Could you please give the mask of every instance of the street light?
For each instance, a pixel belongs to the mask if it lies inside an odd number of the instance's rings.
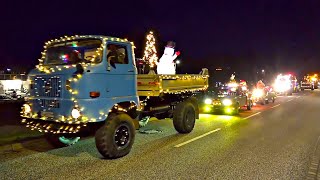
[[[262,73],[266,72],[264,71],[266,70],[262,69]]]

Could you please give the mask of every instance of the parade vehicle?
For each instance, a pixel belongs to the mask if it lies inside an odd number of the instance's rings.
[[[271,87],[267,86],[264,88],[255,88],[252,92],[252,100],[254,103],[255,104],[263,104],[261,105],[268,104],[270,102],[275,102],[277,96],[276,94]]]
[[[195,120],[199,118],[199,110],[197,100],[192,96],[194,92],[207,90],[208,86],[208,70],[204,68],[199,74],[168,75],[152,74],[138,74],[135,60],[133,43],[123,39],[113,37],[88,35],[90,36],[78,36],[64,37],[47,42],[38,65],[27,75],[30,85],[28,98],[21,111],[22,121],[28,127],[45,133],[48,141],[55,146],[60,147],[76,143],[81,136],[94,133],[96,146],[101,155],[107,158],[119,158],[129,153],[134,142],[136,129],[146,124],[152,115],[160,118],[172,117],[174,128],[180,133],[190,133],[194,128]]]
[[[239,110],[244,107],[248,110],[251,110],[253,103],[250,96],[247,92],[243,86],[240,86],[236,83],[230,83],[226,85],[224,85],[219,87],[214,91],[207,92],[203,99],[203,101],[200,106],[200,111],[204,113],[221,113],[226,114],[235,115],[239,114]]]
[[[319,75],[315,74],[311,76],[309,75],[304,76],[303,80],[300,83],[300,87],[302,91],[305,89],[309,89],[313,90],[318,88],[318,76]]]
[[[287,74],[285,75],[279,74],[276,79],[274,84],[273,85],[274,90],[277,94],[282,95],[292,95],[292,94],[294,91],[294,87],[292,83],[292,76],[291,74]]]

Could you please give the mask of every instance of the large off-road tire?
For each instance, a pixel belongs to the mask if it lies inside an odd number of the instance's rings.
[[[173,125],[177,132],[182,133],[190,133],[193,129],[195,124],[196,116],[196,111],[194,106],[192,102],[188,101],[184,101],[186,102],[182,102],[177,105],[174,111],[173,118]]]
[[[75,137],[69,136],[71,137],[61,135],[51,134],[47,134],[46,133],[45,138],[49,144],[50,144],[54,147],[56,148],[60,148],[73,145],[73,144],[77,143],[80,139],[80,137]]]
[[[191,97],[186,100],[190,102],[191,102],[195,108],[196,115],[196,119],[199,119],[199,114],[200,112],[198,100],[194,97]]]
[[[122,113],[118,114],[113,114],[109,115],[104,125],[100,127],[97,131],[95,135],[95,140],[96,146],[98,150],[101,155],[108,159],[113,159],[125,156],[130,152],[135,138],[135,129],[132,118],[129,115]]]
[[[253,105],[252,101],[250,100],[248,105],[247,106],[247,110],[251,110]]]

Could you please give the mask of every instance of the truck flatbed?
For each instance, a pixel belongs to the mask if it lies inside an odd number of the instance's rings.
[[[158,96],[162,93],[171,93],[171,94],[187,92],[194,91],[205,90],[208,86],[208,75],[198,74],[188,74],[166,75],[162,75],[154,74],[156,75],[144,74],[139,74],[137,78],[138,94],[140,96]]]

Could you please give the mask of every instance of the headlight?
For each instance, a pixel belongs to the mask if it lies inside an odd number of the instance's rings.
[[[228,106],[232,105],[232,101],[229,99],[224,99],[222,102],[223,105]]]
[[[253,95],[252,93],[253,97],[258,97],[259,98],[263,96],[263,90],[259,89],[255,89],[254,91],[253,89]]]
[[[81,115],[79,110],[74,108],[71,113],[72,117],[76,119],[80,117]]]
[[[212,104],[212,99],[205,99],[205,104]]]
[[[30,113],[31,111],[31,106],[28,104],[24,104],[23,107],[23,113]]]

